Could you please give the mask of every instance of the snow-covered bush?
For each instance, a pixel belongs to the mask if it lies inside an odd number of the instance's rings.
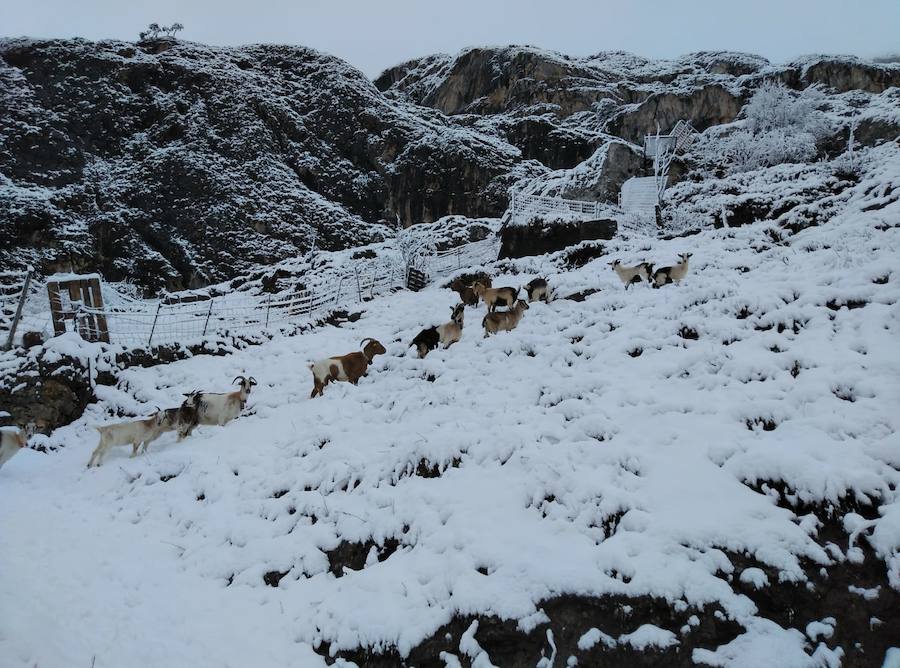
[[[818,142],[829,134],[830,128],[825,115],[817,109],[823,94],[813,85],[799,94],[778,83],[765,83],[755,92],[743,110],[744,119],[731,128],[717,128],[704,134],[694,147],[693,154],[701,166],[729,173],[739,173],[785,163],[808,162],[816,157]]]

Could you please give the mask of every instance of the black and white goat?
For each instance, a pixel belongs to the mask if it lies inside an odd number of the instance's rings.
[[[689,268],[689,259],[693,255],[690,253],[683,253],[679,255],[679,263],[672,266],[662,267],[653,271],[651,275],[653,283],[653,287],[658,288],[669,283],[673,283],[678,284],[687,275]]]
[[[641,281],[650,282],[653,269],[652,264],[646,262],[642,262],[634,266],[626,266],[622,265],[621,260],[617,259],[609,263],[624,285],[626,290],[633,284]]]
[[[531,280],[529,283],[522,287],[526,292],[529,302],[542,301],[548,304],[550,297],[550,290],[546,279],[539,277]]]
[[[465,303],[460,303],[451,308],[451,321],[447,323],[422,330],[410,343],[410,347],[416,346],[419,358],[423,358],[441,343],[445,349],[461,339],[463,327]]]

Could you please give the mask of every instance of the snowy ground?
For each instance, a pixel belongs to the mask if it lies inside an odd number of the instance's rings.
[[[225,357],[201,356],[164,366],[126,370],[118,387],[97,387],[101,401],[49,439],[65,446],[50,456],[27,450],[0,469],[0,664],[7,666],[325,666],[313,647],[324,641],[335,651],[365,646],[408,651],[456,615],[490,614],[517,620],[525,631],[543,621],[540,602],[558,594],[656,596],[691,607],[714,603],[747,630],[718,651],[695,651],[694,661],[723,666],[825,666],[841,654],[828,644],[828,621],[795,630],[762,618],[734,581],[765,583],[759,568],[735,574],[724,551],[748,553],[787,579],[803,578],[802,560],[825,564],[854,558],[853,550],[822,549],[813,517],[800,517],[749,487],[759,480],[781,480],[807,504],[855,497],[881,506],[874,521],[848,513],[843,522],[884,559],[893,587],[900,588],[900,416],[900,358],[897,354],[900,308],[898,201],[875,211],[846,215],[773,244],[760,224],[667,241],[631,236],[606,256],[575,271],[549,274],[558,296],[598,287],[584,302],[565,300],[533,305],[516,331],[483,340],[480,325],[484,308],[468,308],[462,342],[419,361],[406,346],[422,326],[442,322],[456,298],[440,288],[376,299],[358,322],[274,341]],[[203,427],[181,445],[167,434],[136,460],[120,447],[98,471],[84,468],[97,437],[90,427],[120,412],[144,415],[198,387],[218,391],[243,372],[260,380],[243,417],[224,428]],[[311,402],[310,359],[352,351],[367,336],[379,337],[388,350],[358,387],[338,383]],[[690,276],[680,287],[623,289],[605,263],[612,257],[668,263],[685,250],[694,252]],[[692,630],[636,626],[632,634],[615,638],[600,627],[582,637],[584,648],[602,642],[654,647],[681,642]],[[345,542],[389,544],[398,541],[397,551],[372,549],[362,569],[331,573],[326,552]],[[478,661],[477,632],[462,639],[458,654]],[[495,285],[525,283],[526,274],[495,279]],[[274,588],[265,583],[272,573],[285,574]],[[435,464],[442,475],[421,474]]]

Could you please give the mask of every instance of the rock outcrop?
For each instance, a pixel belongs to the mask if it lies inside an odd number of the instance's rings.
[[[297,254],[316,240],[321,248],[337,249],[378,240],[387,232],[382,223],[431,221],[445,214],[499,215],[506,206],[505,191],[486,190],[493,179],[508,172],[520,154],[513,146],[434,113],[386,99],[363,75],[336,58],[300,47],[268,46],[218,48],[186,43],[154,43],[5,40],[0,41],[0,251],[0,265],[31,262],[46,270],[100,271],[109,280],[131,279],[151,288],[181,288],[199,285]]]

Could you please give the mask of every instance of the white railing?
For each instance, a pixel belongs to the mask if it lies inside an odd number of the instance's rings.
[[[94,314],[105,318],[111,343],[133,348],[144,348],[167,344],[194,344],[208,338],[227,336],[253,336],[290,329],[322,319],[337,310],[350,310],[355,305],[404,287],[407,272],[400,261],[374,259],[356,261],[350,268],[323,278],[312,288],[275,294],[252,295],[233,293],[209,297],[201,292],[170,296],[162,300],[133,299],[106,285],[102,285],[103,309],[93,309],[82,304],[75,305],[79,312],[66,313],[66,323],[76,323],[84,320],[77,315]],[[432,277],[448,274],[459,269],[496,260],[500,240],[493,236],[487,239],[430,255],[421,259],[422,268]],[[49,305],[45,288],[33,293],[28,303],[31,308],[24,318],[28,323],[27,327],[51,336]]]
[[[533,219],[555,214],[586,219],[595,218],[600,215],[602,203],[535,195],[529,195],[513,192],[510,203],[510,224],[527,224]]]
[[[433,277],[448,275],[465,267],[475,266],[496,260],[499,253],[500,241],[498,237],[493,235],[481,241],[475,242],[444,251],[436,252],[426,263],[428,273]]]

